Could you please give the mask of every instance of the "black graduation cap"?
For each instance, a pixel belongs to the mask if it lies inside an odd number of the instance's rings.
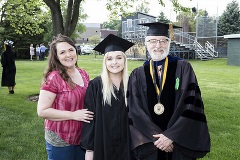
[[[100,52],[103,54],[104,54],[111,51],[120,51],[125,52],[131,47],[135,44],[127,40],[121,38],[112,34],[109,34],[106,38],[99,43],[93,50]]]
[[[170,29],[179,28],[183,28],[181,27],[172,25],[171,23],[170,23],[155,22],[151,23],[145,23],[139,24],[137,25],[141,25],[149,27],[147,31],[147,35],[145,36],[164,36],[169,37],[169,29],[172,30]]]
[[[14,42],[10,40],[5,40],[4,43],[5,44],[12,47]]]

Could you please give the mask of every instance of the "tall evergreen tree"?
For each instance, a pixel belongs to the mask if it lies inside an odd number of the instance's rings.
[[[240,13],[238,1],[234,0],[232,2],[227,5],[226,9],[222,15],[220,16],[218,24],[218,34],[220,35],[235,34],[240,33]]]
[[[161,22],[165,21],[167,23],[171,22],[170,21],[165,15],[162,11],[161,11],[159,16],[157,17],[159,22]]]
[[[201,37],[212,37],[216,35],[216,27],[215,22],[213,18],[209,16],[207,11],[204,11],[204,12],[203,16],[196,17],[198,18],[198,25],[197,29],[198,28],[197,33],[198,35],[196,36]]]

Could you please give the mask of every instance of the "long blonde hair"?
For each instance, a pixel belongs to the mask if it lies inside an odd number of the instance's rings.
[[[106,60],[108,53],[106,53],[103,59],[103,69],[101,75],[102,82],[103,86],[102,90],[103,96],[103,100],[104,104],[108,104],[111,105],[111,96],[113,95],[116,100],[117,98],[114,92],[113,85],[113,84],[110,77],[109,72],[106,66]],[[127,106],[126,95],[128,79],[128,73],[127,58],[125,54],[123,53],[122,52],[125,61],[124,66],[122,73],[122,79],[124,90],[125,103]]]

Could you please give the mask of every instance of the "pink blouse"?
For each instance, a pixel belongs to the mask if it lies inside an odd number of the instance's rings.
[[[83,79],[84,85],[83,87],[76,85],[76,87],[72,90],[66,81],[63,80],[60,75],[58,71],[54,71],[50,73],[47,79],[47,81],[41,88],[41,90],[45,90],[56,94],[56,97],[51,107],[59,110],[74,111],[78,110],[83,109],[86,90],[88,86],[88,84],[90,80],[89,76],[87,72],[79,68],[78,69]],[[71,120],[59,121],[54,121],[46,119],[45,120],[45,129],[50,130],[54,132],[61,138],[66,142],[73,145],[79,145],[80,143],[80,139],[82,127],[82,122],[80,121]]]

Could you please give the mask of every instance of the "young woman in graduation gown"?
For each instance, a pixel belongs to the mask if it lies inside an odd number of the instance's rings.
[[[85,156],[86,160],[130,160],[129,130],[128,119],[128,109],[126,105],[126,98],[125,98],[127,87],[128,75],[127,62],[126,55],[123,53],[134,44],[111,34],[105,39],[93,49],[100,52],[103,54],[105,54],[103,60],[103,69],[101,75],[91,80],[87,89],[86,94],[84,106],[87,109],[94,112],[94,120],[89,123],[85,123],[83,127],[81,139],[81,144],[82,148],[86,149],[86,154]]]

